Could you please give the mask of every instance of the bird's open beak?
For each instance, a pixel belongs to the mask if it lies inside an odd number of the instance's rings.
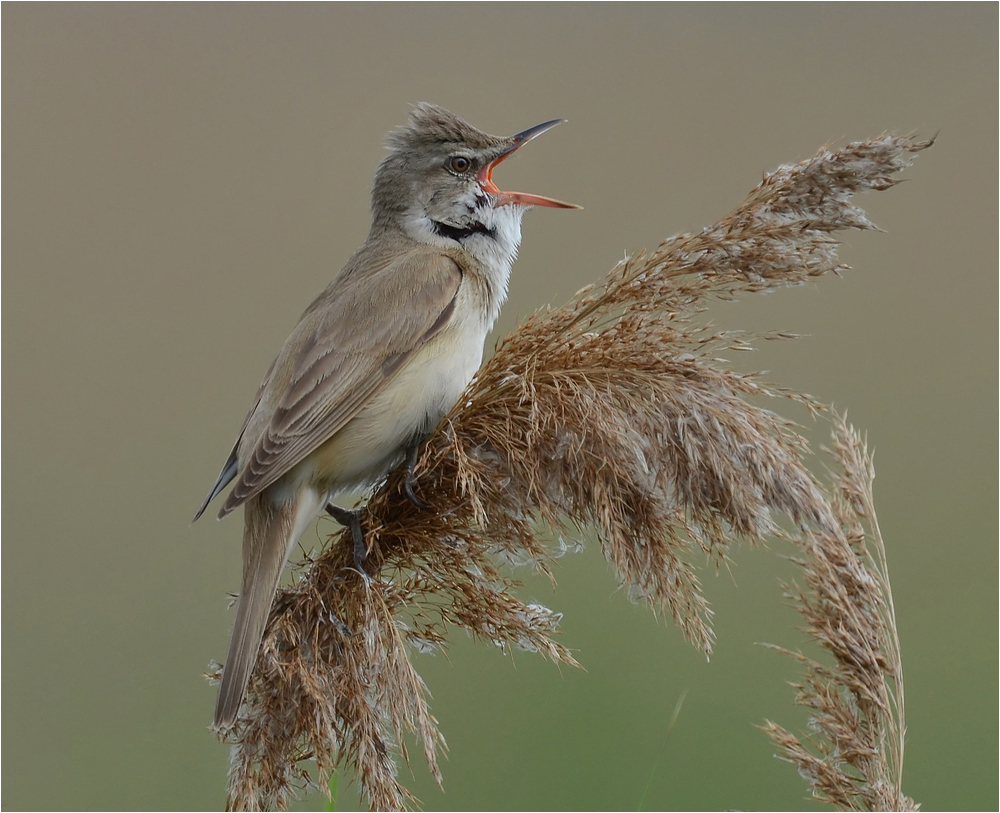
[[[510,146],[481,171],[478,178],[481,187],[488,193],[496,198],[496,206],[511,205],[515,204],[526,207],[537,206],[570,209],[580,209],[580,206],[541,196],[526,193],[501,191],[492,180],[492,172],[499,164],[530,140],[565,121],[564,119],[556,119],[532,127],[514,135]]]

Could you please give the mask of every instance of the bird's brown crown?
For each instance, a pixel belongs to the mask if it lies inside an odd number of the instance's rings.
[[[422,101],[413,107],[407,123],[393,129],[386,137],[386,146],[393,151],[410,150],[433,143],[450,144],[461,143],[475,150],[495,148],[507,144],[510,138],[490,135],[476,128],[462,118],[442,107]]]

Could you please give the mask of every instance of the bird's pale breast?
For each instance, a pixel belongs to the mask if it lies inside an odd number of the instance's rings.
[[[478,369],[482,356],[485,330],[478,324],[481,319],[460,320],[421,347],[393,379],[346,425],[287,474],[279,491],[303,482],[328,491],[333,495],[360,490],[373,484],[401,461],[408,443],[433,428],[455,403]]]

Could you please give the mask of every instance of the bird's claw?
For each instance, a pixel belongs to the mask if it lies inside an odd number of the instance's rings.
[[[407,497],[413,505],[422,510],[426,510],[430,507],[417,497],[413,488],[416,479],[409,472],[404,484],[404,490]]]
[[[338,523],[350,529],[354,547],[354,567],[366,581],[370,582],[371,578],[367,573],[364,567],[364,563],[367,558],[367,548],[360,520],[362,508],[351,510],[342,508],[329,501],[326,506],[326,512],[332,516]]]
[[[430,507],[417,497],[414,488],[416,482],[416,478],[414,472],[419,450],[419,442],[414,442],[407,448],[406,461],[406,477],[404,483],[404,491],[407,497],[413,505],[422,510],[426,510]]]

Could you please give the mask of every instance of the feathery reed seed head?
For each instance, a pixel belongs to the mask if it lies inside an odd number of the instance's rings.
[[[902,667],[884,544],[875,514],[873,492],[874,468],[865,441],[841,418],[835,415],[833,455],[838,463],[833,504],[840,532],[836,533],[808,529],[798,541],[803,553],[799,561],[806,587],[785,586],[785,593],[806,622],[805,631],[834,658],[831,667],[796,652],[780,649],[807,667],[803,682],[796,685],[796,703],[811,709],[810,736],[806,743],[771,721],[761,727],[778,745],[783,758],[795,765],[810,786],[814,796],[843,810],[916,811],[920,806],[901,792],[905,728]]]
[[[720,563],[734,541],[759,543],[776,530],[771,512],[784,512],[809,540],[843,538],[842,515],[804,464],[808,446],[790,422],[747,401],[758,396],[790,397],[819,410],[811,400],[724,368],[714,354],[744,341],[696,322],[708,299],[728,299],[800,283],[838,270],[836,230],[873,228],[851,198],[860,191],[886,189],[926,142],[888,136],[827,151],[768,175],[740,207],[701,233],[678,236],[618,264],[601,283],[586,288],[564,307],[536,312],[505,339],[425,446],[417,466],[419,497],[433,509],[421,512],[403,496],[401,474],[393,474],[368,504],[365,522],[372,582],[366,584],[351,567],[351,545],[343,533],[309,563],[295,585],[280,592],[235,731],[228,802],[231,808],[281,808],[297,786],[310,781],[304,760],[315,759],[321,786],[334,768],[350,766],[373,809],[398,809],[413,801],[397,775],[397,755],[408,759],[404,736],[412,732],[439,783],[438,753],[445,745],[407,650],[440,647],[453,627],[498,645],[538,651],[556,663],[576,664],[569,650],[554,637],[560,615],[516,598],[514,581],[497,565],[500,559],[524,560],[551,577],[542,527],[571,538],[592,528],[621,584],[672,619],[696,648],[712,651],[712,615],[691,561],[701,552]],[[859,571],[851,594],[870,589]],[[864,668],[885,667],[873,651]]]

